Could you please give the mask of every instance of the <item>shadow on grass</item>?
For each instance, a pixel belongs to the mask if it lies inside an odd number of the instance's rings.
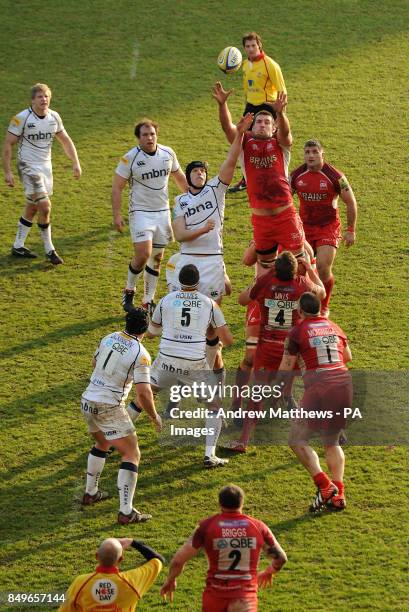
[[[56,242],[56,247],[62,256],[68,259],[68,265],[70,256],[76,255],[82,250],[88,250],[94,245],[103,242],[108,242],[110,228],[107,226],[76,235],[60,237]],[[25,274],[40,271],[48,271],[56,268],[46,260],[42,251],[42,245],[39,245],[37,250],[38,258],[37,260],[21,258],[17,258],[9,254],[0,255],[0,267],[2,278],[15,276],[20,272]]]
[[[21,344],[10,347],[5,350],[0,352],[0,359],[4,359],[14,356],[23,352],[49,345],[51,343],[60,342],[71,337],[76,337],[80,335],[99,328],[106,325],[117,322],[123,322],[123,315],[119,316],[114,316],[101,319],[80,322],[63,327],[57,329],[39,337],[31,339]]]

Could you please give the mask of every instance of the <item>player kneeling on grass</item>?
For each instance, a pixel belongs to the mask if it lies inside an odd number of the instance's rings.
[[[153,390],[157,391],[180,384],[205,383],[209,385],[215,384],[215,378],[206,359],[206,333],[210,325],[225,346],[232,345],[233,338],[221,310],[215,301],[197,290],[200,279],[199,271],[192,263],[182,267],[178,277],[181,289],[170,293],[160,300],[154,312],[149,325],[148,337],[161,336],[159,352],[153,364],[151,372],[151,382]],[[211,468],[225,465],[229,460],[216,458],[215,451],[223,420],[215,415],[218,408],[216,398],[212,404],[206,404],[209,411],[214,410],[206,420],[206,429],[212,431],[206,437],[206,447],[203,467]]]
[[[111,446],[118,450],[122,458],[117,480],[120,502],[118,521],[121,524],[144,522],[151,518],[151,514],[144,514],[134,509],[132,505],[137,481],[140,454],[135,428],[125,407],[125,402],[133,384],[135,384],[135,400],[133,404],[137,411],[145,410],[158,433],[162,426],[161,419],[156,411],[150,384],[150,355],[140,342],[148,326],[148,312],[141,308],[136,308],[127,313],[125,331],[115,332],[103,338],[94,356],[93,363],[94,368],[89,384],[82,397],[81,406],[82,413],[88,424],[89,431],[96,441],[88,456],[86,490],[82,500],[82,505],[91,505],[107,498],[108,494],[98,489],[98,485],[108,451]]]
[[[299,307],[301,322],[291,329],[287,338],[279,374],[284,379],[293,370],[298,358],[302,365],[304,388],[304,393],[300,403],[300,409],[315,413],[314,418],[300,418],[293,421],[289,438],[289,445],[310,474],[318,488],[317,494],[310,508],[310,512],[316,512],[325,507],[332,510],[342,510],[346,507],[343,479],[345,462],[345,456],[340,444],[340,436],[346,424],[345,409],[352,407],[352,380],[346,364],[353,358],[345,335],[340,327],[320,314],[321,303],[318,297],[312,293],[308,292],[300,296]],[[314,434],[319,433],[324,443],[326,461],[332,478],[322,471],[317,453],[307,444]]]
[[[98,564],[94,572],[77,576],[71,584],[67,592],[64,604],[59,608],[59,612],[95,612],[103,610],[121,612],[121,611],[134,612],[139,601],[151,587],[159,574],[165,561],[163,556],[144,543],[130,538],[108,538],[102,542],[95,554]],[[123,550],[133,547],[146,559],[146,563],[136,568],[122,572],[119,568],[123,558]]]
[[[285,553],[266,524],[259,520],[242,513],[244,501],[244,491],[239,487],[231,483],[219,491],[219,503],[221,512],[202,521],[185,544],[177,551],[171,562],[168,577],[161,589],[161,595],[166,599],[167,595],[173,602],[173,594],[176,589],[176,579],[182,573],[185,563],[198,554],[201,548],[205,550],[209,565],[206,584],[202,599],[202,612],[256,612],[258,603],[257,598],[257,588],[270,586],[273,576],[280,570],[287,560]],[[262,550],[273,560],[263,572],[258,572],[259,557]]]

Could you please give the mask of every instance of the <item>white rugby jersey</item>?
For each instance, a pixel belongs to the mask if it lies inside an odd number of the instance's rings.
[[[64,127],[61,118],[57,112],[49,109],[43,118],[39,117],[31,107],[21,112],[12,118],[7,131],[19,137],[17,149],[18,160],[29,163],[51,163],[51,147],[55,134],[63,131]]]
[[[177,171],[180,167],[175,152],[169,147],[158,144],[155,154],[150,155],[137,146],[130,150],[121,158],[115,173],[128,180],[130,189],[129,198],[129,212],[144,211],[156,212],[165,210],[169,210],[168,183],[170,173]]]
[[[102,339],[94,356],[96,360],[96,366],[91,376],[89,384],[83,395],[85,400],[117,405],[126,400],[133,383],[150,383],[150,367],[151,359],[149,353],[137,339],[125,332],[115,332]]]
[[[215,328],[226,324],[223,314],[219,307],[212,299],[197,291],[184,292],[180,291],[173,291],[159,301],[152,317],[153,322],[162,326],[162,334],[159,349],[160,353],[167,356],[192,360],[205,359],[206,343],[206,332],[209,325]]]
[[[175,207],[173,211],[174,218],[184,216],[185,220],[186,228],[193,231],[205,226],[206,222],[211,219],[215,221],[215,227],[209,232],[191,241],[181,242],[181,253],[189,255],[198,254],[206,254],[210,255],[223,254],[223,247],[222,234],[224,218],[225,200],[225,196],[228,186],[221,181],[217,175],[207,182],[203,188],[198,194],[194,195],[190,191],[175,198]]]

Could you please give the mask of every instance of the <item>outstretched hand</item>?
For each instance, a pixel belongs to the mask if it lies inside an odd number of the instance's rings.
[[[272,102],[272,106],[276,113],[282,113],[284,112],[288,102],[288,98],[286,93],[282,91],[281,91],[277,93],[277,98],[273,104]]]
[[[232,94],[234,90],[233,89],[225,91],[221,83],[222,82],[216,82],[212,89],[212,97],[217,101],[219,105],[223,105],[227,101],[228,97]]]
[[[241,117],[236,126],[237,129],[240,134],[243,134],[250,129],[254,119],[254,114],[252,113],[247,113],[245,116]]]

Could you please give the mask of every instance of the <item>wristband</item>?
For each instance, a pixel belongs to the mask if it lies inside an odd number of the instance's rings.
[[[355,233],[355,228],[352,226],[348,226],[347,228],[347,232]]]

